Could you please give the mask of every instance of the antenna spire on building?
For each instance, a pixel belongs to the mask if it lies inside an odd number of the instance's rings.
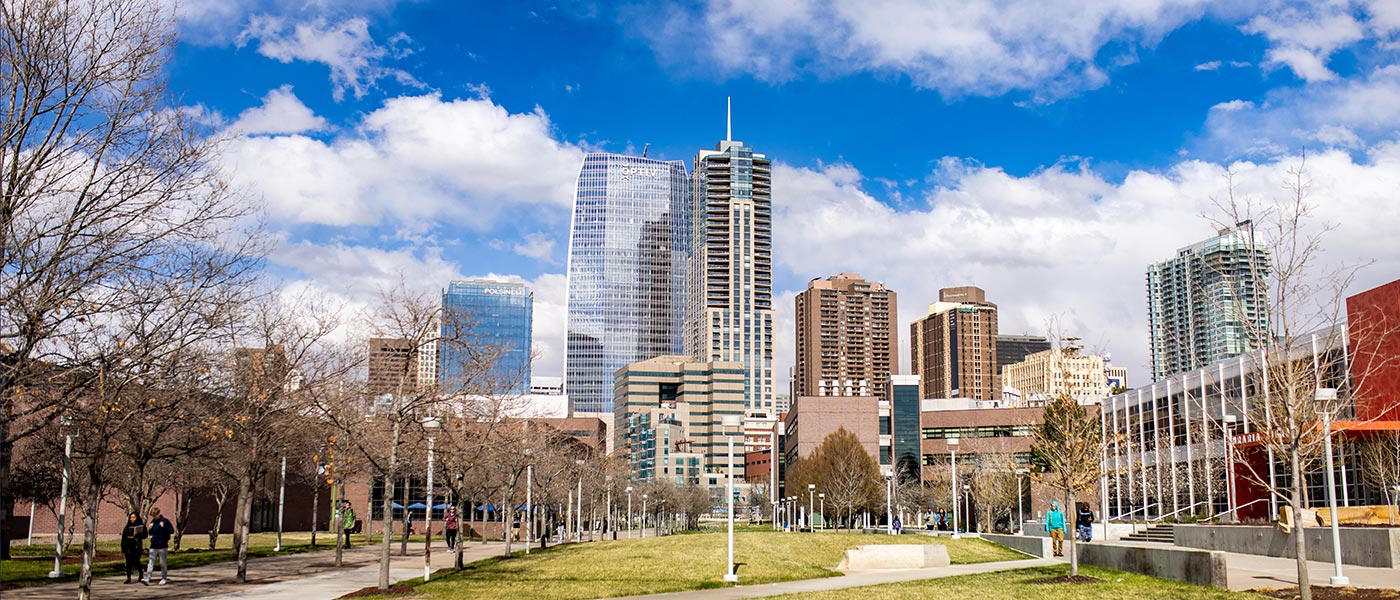
[[[727,110],[726,131],[726,140],[732,140],[732,98],[727,96],[726,101]]]

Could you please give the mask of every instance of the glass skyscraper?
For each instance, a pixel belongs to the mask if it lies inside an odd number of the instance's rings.
[[[568,272],[567,343],[564,385],[574,412],[612,412],[615,373],[619,369],[634,362],[681,352],[686,258],[689,253],[689,180],[683,161],[666,161],[609,153],[589,153],[585,158],[577,182],[571,230]]]
[[[533,294],[524,283],[483,280],[452,281],[442,296],[443,322],[441,328],[442,341],[436,346],[437,378],[445,390],[487,394],[526,394],[530,384],[532,348],[532,320]],[[486,355],[496,359],[489,369],[474,368],[469,348],[479,356],[483,349],[491,349]]]
[[[1220,230],[1216,236],[1178,250],[1175,257],[1149,266],[1147,273],[1153,380],[1157,381],[1251,351],[1262,346],[1270,331],[1267,281],[1270,271],[1270,257],[1266,246],[1255,241],[1252,221],[1246,221]]]
[[[772,301],[772,215],[770,159],[738,141],[727,139],[718,143],[713,151],[702,150],[696,155],[692,180],[694,201],[691,207],[693,227],[689,274],[689,305],[687,309],[686,354],[702,361],[735,361],[743,364],[746,372],[745,389],[746,409],[772,411],[774,400],[772,364],[774,313]]]

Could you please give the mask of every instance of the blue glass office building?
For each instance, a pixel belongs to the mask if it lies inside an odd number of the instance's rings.
[[[568,271],[567,344],[564,386],[574,412],[612,412],[615,373],[619,369],[634,362],[681,352],[686,258],[689,254],[689,180],[684,163],[607,153],[588,153],[578,176],[571,229]]]
[[[442,295],[443,320],[442,327],[443,342],[437,347],[438,377],[444,389],[472,393],[527,393],[530,384],[531,364],[533,294],[523,283],[482,280],[453,281]],[[493,348],[489,355],[498,358],[489,370],[482,372],[470,367],[469,349]]]

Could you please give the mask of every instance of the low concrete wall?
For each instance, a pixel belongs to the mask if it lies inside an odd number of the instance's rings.
[[[1142,525],[1135,525],[1127,523],[1110,523],[1107,530],[1112,534],[1112,541],[1120,540],[1124,537],[1148,526]],[[1030,536],[1049,537],[1043,522],[1027,521],[1024,525],[1024,534]],[[1092,523],[1093,537],[1094,541],[1105,541],[1105,524],[1101,523]],[[1074,527],[1069,527],[1066,535],[1073,535]]]
[[[1243,526],[1179,525],[1175,527],[1174,542],[1177,546],[1277,557],[1292,558],[1296,557],[1291,536],[1269,526]],[[1360,566],[1388,568],[1400,567],[1400,528],[1340,527],[1340,537],[1343,563]],[[1322,527],[1303,527],[1308,560],[1326,562],[1333,561],[1331,529]]]
[[[902,569],[915,569],[933,567],[945,567],[951,565],[946,546],[939,544],[890,544],[888,545],[866,545],[846,550],[843,559],[837,568],[841,571],[860,571]]]
[[[1049,537],[1008,535],[1002,534],[981,534],[982,538],[1038,558],[1045,558],[1050,556],[1052,543]]]
[[[1223,552],[1180,548],[1137,546],[1130,545],[1089,543],[1077,545],[1080,563],[1194,584],[1228,589],[1226,558]]]

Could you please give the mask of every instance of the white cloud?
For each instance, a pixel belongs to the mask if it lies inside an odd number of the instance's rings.
[[[368,30],[368,21],[364,18],[351,18],[332,23],[320,17],[304,22],[294,23],[282,17],[263,14],[254,16],[238,38],[240,46],[256,40],[258,54],[286,63],[296,60],[325,64],[329,68],[335,100],[340,101],[348,88],[357,99],[363,97],[380,79],[391,78],[405,85],[421,87],[420,83],[405,71],[384,66],[386,58],[402,58],[408,37],[401,33],[391,36],[388,49],[374,41]]]
[[[650,38],[658,53],[670,63],[711,65],[723,75],[751,75],[767,81],[784,81],[805,72],[839,75],[857,71],[887,72],[907,76],[919,87],[935,89],[947,95],[996,95],[1011,91],[1029,91],[1045,100],[1102,85],[1107,77],[1098,64],[1119,64],[1121,55],[1100,56],[1102,50],[1112,42],[1125,42],[1127,55],[1139,44],[1151,45],[1173,29],[1202,15],[1208,4],[1202,0],[1123,0],[1108,2],[1083,2],[1076,0],[979,0],[953,3],[912,0],[806,0],[787,2],[741,2],[737,0],[711,0],[697,11],[674,9],[659,18],[650,13],[635,15],[637,29]]]
[[[323,130],[326,126],[325,119],[317,115],[297,98],[289,84],[268,92],[261,106],[247,109],[241,113],[231,129],[240,134],[246,135],[267,134],[290,134]]]
[[[1215,71],[1219,69],[1222,63],[1218,60],[1197,64],[1194,69],[1198,71]]]
[[[1283,152],[1295,152],[1302,148],[1355,147],[1387,141],[1400,126],[1400,65],[1391,65],[1351,79],[1342,79],[1295,88],[1282,88],[1271,91],[1263,102],[1251,103],[1238,100],[1217,105],[1208,114],[1203,139],[1197,144],[1198,150],[1209,156],[1269,156]]]
[[[1333,80],[1336,76],[1326,65],[1333,51],[1363,39],[1366,34],[1364,24],[1353,16],[1351,2],[1334,0],[1285,7],[1253,18],[1241,29],[1247,33],[1263,35],[1273,45],[1266,53],[1265,66],[1287,66],[1299,77],[1310,83]]]
[[[356,128],[326,141],[298,135],[244,137],[232,141],[225,155],[235,182],[262,196],[274,220],[337,226],[381,224],[387,217],[412,226],[443,222],[459,227],[486,229],[495,225],[504,211],[528,209],[515,215],[547,220],[570,205],[575,178],[584,153],[580,146],[555,140],[549,119],[542,110],[513,114],[488,99],[447,100],[433,95],[395,98],[365,116]],[[551,212],[545,215],[528,213],[532,207]]]
[[[927,194],[925,205],[905,210],[891,208],[864,191],[859,171],[847,164],[808,169],[779,164],[774,172],[775,256],[786,281],[795,283],[850,270],[884,282],[899,293],[901,354],[907,368],[908,323],[921,316],[940,288],[968,284],[982,286],[1000,309],[1000,329],[1007,333],[1043,333],[1046,317],[1059,316],[1065,332],[1082,336],[1091,347],[1112,351],[1116,363],[1130,368],[1133,382],[1146,381],[1148,352],[1143,274],[1148,264],[1172,256],[1176,249],[1212,235],[1214,226],[1200,215],[1216,213],[1212,199],[1225,195],[1225,166],[1197,161],[1180,162],[1164,172],[1133,171],[1117,184],[1080,165],[1057,165],[1024,177],[956,160],[945,160],[951,168],[941,169],[944,183]],[[1400,184],[1400,145],[1389,144],[1375,148],[1367,161],[1357,162],[1344,152],[1324,152],[1307,158],[1318,221],[1335,223],[1339,228],[1326,236],[1326,260],[1333,264],[1373,259],[1379,262],[1359,277],[1353,291],[1394,279],[1400,271],[1400,255],[1387,251],[1400,224],[1400,205],[1393,197]],[[1299,161],[1292,155],[1269,163],[1232,163],[1237,196],[1280,198],[1285,171]],[[779,291],[779,340],[791,336],[791,289]],[[787,342],[774,370],[785,374],[793,359]]]
[[[553,262],[552,257],[556,244],[555,239],[548,234],[537,232],[526,235],[522,241],[513,245],[512,250],[519,255],[545,262]]]

